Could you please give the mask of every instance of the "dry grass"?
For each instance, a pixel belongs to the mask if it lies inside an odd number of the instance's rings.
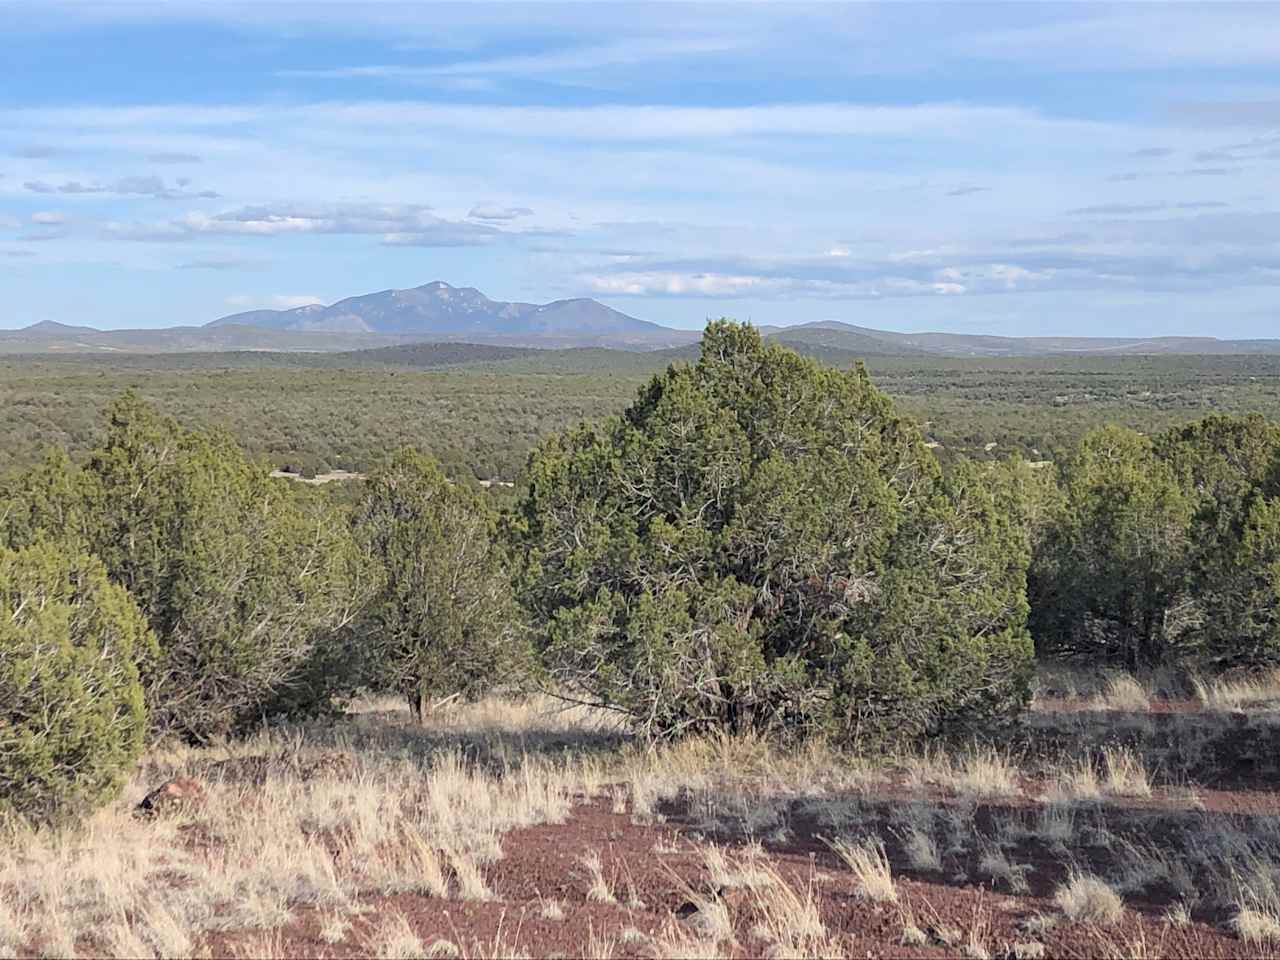
[[[343,941],[351,929],[351,924],[343,915],[334,913],[326,917],[321,924],[320,937],[325,943],[333,945]]]
[[[539,914],[543,919],[552,920],[561,920],[565,918],[564,905],[562,901],[553,899],[554,900],[541,900],[539,907]]]
[[[370,953],[382,960],[413,960],[426,956],[426,948],[403,914],[392,913],[385,916],[374,932],[369,943]]]
[[[1150,710],[1150,696],[1147,691],[1135,678],[1127,674],[1118,674],[1110,678],[1101,692],[1089,700],[1089,707],[1094,710],[1124,712],[1145,712]]]
[[[752,935],[772,945],[771,955],[782,957],[830,956],[834,952],[829,948],[824,950],[827,938],[827,932],[822,922],[813,883],[808,884],[799,892],[771,868],[767,868],[772,875],[772,882],[754,892],[754,906],[758,920],[752,930]]]
[[[589,886],[586,892],[586,898],[590,901],[609,904],[618,902],[604,874],[603,864],[599,852],[593,849],[581,857],[579,862],[587,869]]]
[[[1235,930],[1244,941],[1273,944],[1280,924],[1280,818],[1242,817],[1092,802],[1109,797],[1150,798],[1154,769],[1192,778],[1128,726],[1111,740],[1138,745],[1097,750],[1098,737],[1080,743],[1083,756],[1053,765],[1030,750],[1020,770],[1010,754],[979,746],[894,762],[858,759],[818,744],[796,750],[749,737],[694,740],[654,749],[626,746],[592,716],[552,712],[545,703],[485,703],[450,711],[419,727],[378,703],[337,724],[264,734],[246,743],[197,752],[176,746],[152,753],[122,799],[74,830],[38,832],[17,828],[0,838],[0,955],[32,952],[126,956],[201,956],[213,933],[254,931],[250,948],[277,956],[284,923],[316,915],[322,942],[384,955],[519,954],[519,930],[483,943],[440,941],[422,944],[404,917],[374,917],[371,927],[351,925],[363,899],[397,893],[476,901],[492,899],[487,881],[512,829],[567,820],[573,804],[590,796],[634,823],[681,817],[687,840],[654,839],[653,854],[693,853],[719,896],[697,896],[697,920],[663,927],[645,943],[614,930],[593,933],[595,950],[710,957],[730,949],[786,956],[841,955],[846,944],[825,930],[819,908],[825,877],[780,877],[761,845],[817,825],[845,838],[829,844],[851,870],[860,895],[902,911],[902,946],[935,939],[932,926],[909,919],[909,905],[894,883],[884,842],[912,868],[966,883],[989,879],[1011,894],[1025,892],[1027,867],[1012,861],[1024,841],[1043,843],[1064,868],[1088,863],[1109,881],[1074,873],[1054,897],[1063,916],[1107,929],[1108,944],[1124,932],[1113,928],[1125,897],[1166,890],[1181,902],[1166,915],[1171,925],[1234,907]],[[351,769],[305,782],[283,767],[259,787],[229,778],[210,781],[207,807],[144,822],[129,816],[130,804],[157,782],[228,756],[279,755],[305,759],[323,750],[345,755]],[[612,873],[596,850],[572,867],[579,898],[642,909],[625,863]],[[1089,723],[1109,731],[1113,718],[1066,710],[1032,719],[1062,741]],[[976,956],[1000,944],[961,920],[950,952]],[[1047,776],[1042,805],[984,803],[1022,794],[1022,783]],[[1176,818],[1169,843],[1158,848],[1144,840],[1144,818]],[[558,900],[534,899],[528,916],[563,920],[567,908]],[[1116,703],[1128,687],[1118,683],[1095,693]],[[908,785],[933,788],[902,802],[902,773]],[[1138,955],[1151,944],[1124,942],[1115,948]]]
[[[1102,880],[1090,875],[1073,872],[1066,882],[1055,891],[1054,902],[1069,920],[1107,925],[1118,922],[1123,915],[1123,903],[1118,894]]]
[[[711,884],[718,889],[756,889],[764,887],[775,881],[774,875],[768,870],[763,849],[756,843],[744,848],[742,855],[735,859],[728,857],[722,848],[712,845],[703,850],[703,859]]]
[[[992,844],[986,847],[980,859],[978,867],[979,873],[995,881],[1003,883],[1006,889],[1015,894],[1024,894],[1030,891],[1025,876],[1030,868],[1024,864],[1015,864],[1010,861],[1000,846]]]
[[[937,750],[929,751],[907,763],[908,782],[917,785],[936,785],[963,795],[981,798],[1016,797],[1021,791],[1018,769],[1009,756],[989,746],[974,746],[957,756]]]
[[[486,707],[474,730],[462,710],[441,730],[424,730],[371,711],[347,723],[264,734],[235,747],[196,752],[186,748],[165,748],[150,754],[122,798],[77,828],[56,832],[13,828],[0,844],[0,952],[18,952],[23,943],[40,942],[53,952],[71,956],[85,942],[93,952],[182,956],[197,952],[206,934],[226,930],[279,928],[300,908],[319,909],[328,918],[343,918],[356,910],[356,896],[378,891],[447,896],[443,850],[462,899],[489,897],[479,865],[502,857],[500,835],[510,829],[567,819],[574,795],[598,775],[596,760],[550,761],[512,745],[533,746],[547,721],[528,706]],[[158,782],[228,756],[269,756],[304,759],[337,752],[348,757],[347,771],[303,782],[283,762],[261,787],[227,777],[208,781],[206,805],[174,817],[134,819],[131,804]],[[502,763],[463,761],[455,734],[460,729]],[[482,727],[505,718],[512,729]],[[546,736],[562,738],[570,731],[554,727]],[[209,842],[191,844],[185,836],[201,836]]]
[[[1103,750],[1102,760],[1103,774],[1100,784],[1101,789],[1104,794],[1121,797],[1146,799],[1151,797],[1152,791],[1151,779],[1141,755],[1134,750],[1123,747],[1109,747]]]
[[[1251,676],[1206,680],[1202,678],[1193,678],[1193,685],[1197,699],[1207,709],[1215,711],[1270,710],[1280,708],[1280,668],[1274,668]]]
[[[918,827],[910,827],[899,835],[905,854],[912,868],[919,871],[940,872],[942,868],[942,861],[936,843],[931,835]]]
[[[843,839],[829,840],[823,839],[851,870],[861,896],[872,901],[897,903],[898,894],[883,843],[877,839],[864,841],[854,844]]]
[[[492,899],[493,895],[478,864],[465,852],[455,850],[448,853],[448,859],[457,883],[459,896],[461,900],[482,901]]]

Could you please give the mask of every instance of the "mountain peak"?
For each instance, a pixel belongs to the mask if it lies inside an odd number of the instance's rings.
[[[492,300],[473,287],[456,287],[437,279],[419,287],[386,290],[347,298],[330,305],[283,311],[261,310],[235,314],[213,321],[209,326],[240,324],[283,330],[320,332],[392,334],[430,340],[502,341],[524,344],[544,343],[658,348],[685,343],[689,335],[634,318],[588,298],[564,299],[541,304]]]

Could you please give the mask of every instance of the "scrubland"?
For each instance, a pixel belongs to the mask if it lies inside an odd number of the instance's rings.
[[[1280,951],[1280,794],[1277,789],[1280,678],[1180,684],[1197,696],[1170,697],[1171,680],[1058,670],[1042,670],[1036,699],[1024,722],[1002,743],[952,743],[888,756],[862,757],[815,743],[793,750],[753,737],[695,739],[668,746],[649,746],[616,729],[604,714],[544,698],[484,701],[444,709],[419,724],[396,699],[356,701],[336,721],[265,729],[252,738],[201,748],[164,744],[149,750],[121,797],[75,828],[12,828],[0,848],[0,953],[19,956],[878,956],[1268,956]],[[145,815],[134,807],[151,788],[180,775],[197,780],[204,798]]]

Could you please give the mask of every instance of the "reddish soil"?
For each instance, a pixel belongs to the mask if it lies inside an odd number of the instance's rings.
[[[653,956],[654,947],[646,935],[660,934],[689,901],[689,890],[707,892],[708,880],[699,845],[676,825],[644,825],[600,802],[586,802],[564,825],[547,825],[507,834],[503,839],[504,857],[483,870],[496,899],[486,902],[466,902],[413,895],[372,898],[343,942],[331,945],[320,939],[320,918],[301,909],[279,935],[285,955],[343,958],[370,955],[374,933],[389,911],[403,914],[426,947],[445,939],[471,956],[507,951],[535,957],[591,955],[602,942],[615,941],[613,956]],[[1251,947],[1202,917],[1181,928],[1160,918],[1165,905],[1158,897],[1127,900],[1124,921],[1110,928],[1060,921],[1042,933],[1030,932],[1038,918],[1059,916],[1048,896],[1061,871],[1030,846],[1011,857],[1030,864],[1031,894],[1016,897],[981,882],[951,882],[948,878],[911,872],[894,861],[901,904],[875,904],[860,898],[850,873],[817,836],[822,830],[797,818],[790,825],[795,834],[782,845],[766,845],[768,862],[798,890],[813,889],[828,933],[837,935],[843,954],[860,957],[939,957],[960,955],[975,927],[991,957],[1014,956],[1014,944],[1042,943],[1047,957],[1142,956],[1167,957],[1229,957],[1273,955],[1266,947]],[[765,955],[770,945],[754,934],[755,908],[748,897],[727,893],[736,941],[721,945],[726,954],[740,957]],[[604,904],[588,900],[589,875],[579,859],[593,849],[599,852],[606,876],[620,903]],[[214,955],[243,954],[253,932],[218,934],[205,944]],[[907,947],[901,943],[904,911],[929,938],[928,945]],[[562,919],[543,918],[542,904],[553,899],[563,906]],[[989,807],[976,816],[979,827],[997,811]],[[731,856],[735,841],[724,838]]]

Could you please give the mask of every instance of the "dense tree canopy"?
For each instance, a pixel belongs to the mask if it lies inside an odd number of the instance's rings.
[[[545,656],[555,679],[579,695],[625,712],[648,732],[667,735],[712,728],[830,730],[854,739],[890,739],[1014,713],[1025,699],[1030,646],[1025,626],[1025,542],[973,470],[962,466],[945,479],[912,423],[898,416],[862,370],[838,371],[768,342],[750,327],[721,321],[708,326],[697,365],[676,365],[651,381],[625,413],[598,426],[585,424],[543,443],[530,459],[527,491],[512,528],[522,552],[521,593],[542,631]]]
[[[1137,668],[1181,661],[1222,666],[1262,662],[1280,656],[1280,636],[1277,632],[1278,569],[1276,496],[1280,493],[1280,428],[1257,416],[1239,418],[1213,417],[1149,438],[1114,426],[1091,432],[1060,468],[1062,496],[1032,568],[1031,591],[1034,630],[1044,652],[1080,653]]]

